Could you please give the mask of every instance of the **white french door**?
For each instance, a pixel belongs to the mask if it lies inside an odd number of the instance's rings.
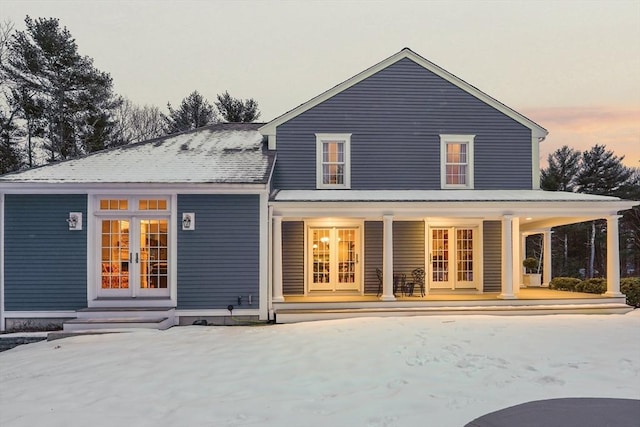
[[[430,229],[429,243],[430,251],[430,260],[431,270],[429,276],[429,286],[433,289],[472,289],[477,287],[477,272],[478,262],[476,238],[478,233],[476,227],[435,227]]]
[[[169,218],[165,217],[107,217],[99,218],[100,241],[100,269],[98,285],[98,297],[133,297],[156,296],[169,296]]]
[[[345,227],[309,227],[308,232],[308,287],[310,291],[360,290],[360,228],[347,226]]]

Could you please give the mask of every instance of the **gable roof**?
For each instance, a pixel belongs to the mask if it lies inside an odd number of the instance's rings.
[[[484,102],[526,127],[532,130],[533,137],[543,139],[549,132],[536,123],[473,86],[412,51],[408,48],[404,48],[399,52],[371,67],[291,110],[260,127],[259,131],[266,136],[270,136],[269,143],[269,149],[275,149],[274,139],[277,127],[343,91],[362,81],[378,72],[403,59],[407,58]]]
[[[92,153],[81,158],[73,159],[0,176],[0,185],[11,183],[41,183],[45,184],[86,183],[184,183],[264,184],[268,181],[275,154],[266,150],[263,143],[263,137],[257,130],[261,123],[219,123],[194,130],[166,136],[150,140]]]

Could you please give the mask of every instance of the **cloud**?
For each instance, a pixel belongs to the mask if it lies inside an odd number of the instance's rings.
[[[640,167],[640,107],[616,107],[594,106],[590,107],[565,107],[520,109],[522,113],[550,131],[548,137],[540,146],[541,167],[545,167],[548,154],[565,145],[581,151],[587,150],[597,144],[604,144],[618,156],[625,156],[623,162],[626,166]]]

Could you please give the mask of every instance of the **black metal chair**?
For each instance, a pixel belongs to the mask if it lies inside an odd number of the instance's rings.
[[[381,269],[380,268],[376,268],[376,273],[378,281],[378,287],[377,296],[378,296],[382,295],[383,285],[383,274]]]
[[[395,275],[394,273],[393,292],[395,296],[398,292],[403,296],[407,293],[406,284],[406,274],[402,273],[396,273]]]
[[[414,290],[416,286],[420,288],[421,296],[424,297],[425,295],[425,272],[424,268],[417,268],[412,271],[413,282],[412,285],[411,294],[412,296]]]

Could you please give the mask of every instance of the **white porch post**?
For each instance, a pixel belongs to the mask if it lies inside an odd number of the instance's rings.
[[[517,295],[520,291],[521,286],[523,283],[523,272],[521,256],[521,244],[522,240],[520,232],[520,221],[518,216],[512,220],[512,249],[513,253],[512,258],[513,284],[513,292]]]
[[[552,263],[551,234],[551,229],[546,229],[543,234],[543,282],[541,286],[548,287],[552,278]]]
[[[284,302],[282,278],[283,277],[282,270],[282,216],[274,216],[273,219],[273,297],[272,302]]]
[[[501,261],[502,279],[502,286],[499,298],[504,299],[516,299],[513,290],[513,245],[513,215],[504,215],[502,221],[502,257]]]
[[[618,220],[621,215],[611,215],[607,217],[607,272],[606,277],[607,287],[606,296],[615,297],[620,297],[624,295],[620,291],[620,279],[619,256],[619,239]]]
[[[526,246],[526,240],[529,235],[522,233],[520,235],[520,256],[516,258],[519,260],[523,260],[527,257]],[[521,287],[525,286],[524,285],[524,278],[525,270],[521,262],[519,264],[518,274],[516,277],[520,280],[516,283]],[[515,287],[518,288],[518,286]]]
[[[396,299],[393,293],[393,233],[393,215],[384,215],[383,218],[383,292],[380,298],[383,301],[393,301]]]

